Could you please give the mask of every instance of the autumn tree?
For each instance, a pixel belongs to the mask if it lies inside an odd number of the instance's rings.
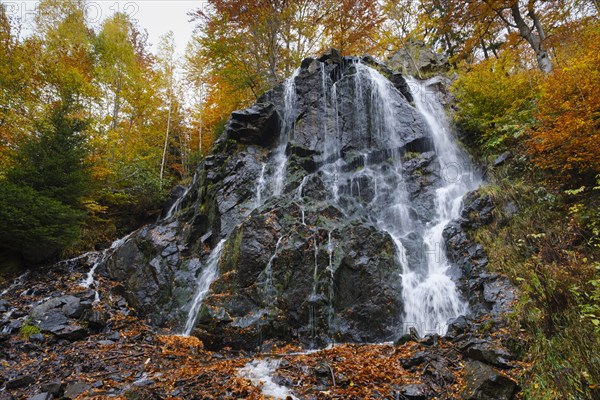
[[[379,41],[378,35],[380,27],[383,21],[378,2],[369,0],[338,0],[333,3],[331,11],[327,13],[323,21],[325,34],[324,47],[333,47],[339,50],[343,54],[351,55],[357,53],[370,53],[377,48]]]
[[[9,167],[10,159],[9,154],[16,149],[20,141],[26,138],[28,133],[34,128],[33,122],[39,117],[38,99],[40,95],[39,74],[35,64],[32,60],[39,58],[39,44],[32,40],[21,40],[19,36],[19,25],[6,14],[4,4],[0,4],[0,172]]]
[[[548,1],[534,0],[469,0],[465,1],[445,0],[424,0],[422,4],[423,10],[422,18],[426,30],[435,33],[434,38],[438,43],[442,43],[450,55],[459,54],[464,59],[476,49],[480,49],[484,52],[496,49],[501,43],[508,43],[517,44],[521,39],[527,44],[528,48],[534,52],[539,69],[547,73],[551,71],[553,67],[547,42],[548,36],[548,31],[564,20],[568,14],[568,2],[561,0]]]
[[[577,26],[569,26],[560,46],[556,49],[557,66],[555,71],[542,83],[539,104],[538,123],[531,133],[529,148],[536,164],[540,167],[570,175],[576,174],[582,176],[600,173],[600,99],[598,95],[600,91],[600,24],[593,20],[586,23],[577,22]]]

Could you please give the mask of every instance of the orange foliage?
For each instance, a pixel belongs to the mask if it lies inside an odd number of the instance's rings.
[[[542,83],[542,91],[539,103],[538,126],[530,133],[529,150],[536,164],[541,168],[558,171],[566,174],[591,172],[596,173],[600,172],[600,95],[600,24],[592,22],[572,30],[561,47],[557,49],[556,58],[557,66],[554,72]]]

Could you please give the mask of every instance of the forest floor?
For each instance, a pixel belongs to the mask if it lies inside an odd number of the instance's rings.
[[[429,399],[474,398],[493,382],[505,380],[510,385],[521,380],[528,367],[522,362],[504,360],[493,369],[486,370],[483,382],[480,375],[471,376],[474,359],[489,361],[489,357],[478,357],[464,350],[475,340],[472,333],[446,338],[430,337],[393,344],[342,344],[315,351],[306,351],[289,344],[266,343],[261,354],[223,349],[215,352],[207,350],[197,338],[174,335],[151,326],[128,307],[119,295],[104,296],[101,289],[101,301],[93,302],[91,311],[81,317],[64,322],[69,328],[52,333],[41,330],[30,321],[35,306],[66,295],[93,301],[94,292],[80,286],[86,271],[69,271],[65,265],[31,272],[19,282],[0,284],[0,312],[0,399],[40,399],[60,398],[83,399],[251,399]],[[487,341],[501,346],[511,336],[505,327],[486,336]],[[101,288],[107,289],[113,283],[102,280]]]

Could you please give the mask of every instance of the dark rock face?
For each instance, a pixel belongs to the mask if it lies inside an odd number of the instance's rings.
[[[409,217],[425,225],[434,218],[435,191],[441,184],[440,165],[425,121],[409,102],[413,99],[403,76],[370,58],[361,59],[390,79],[384,83],[354,58],[342,57],[334,49],[319,59],[306,58],[290,83],[279,85],[259,98],[253,107],[233,113],[221,137],[199,167],[192,186],[179,201],[175,216],[139,230],[116,249],[97,272],[121,283],[113,290],[142,316],[148,316],[154,324],[179,330],[184,326],[199,282],[213,248],[225,237],[217,274],[199,308],[194,332],[209,348],[228,347],[254,349],[267,339],[292,340],[315,346],[337,341],[370,342],[394,340],[400,335],[403,315],[401,268],[393,238],[375,216],[385,215],[380,203],[395,196],[398,185],[406,185]],[[481,274],[487,261],[481,249],[467,240],[462,220],[447,227],[448,255],[457,264],[455,276],[467,298],[475,290],[477,301],[489,308],[498,303],[497,279],[468,280],[469,274]],[[423,237],[418,230],[402,238],[409,262],[423,263]],[[491,210],[486,200],[472,199],[464,209],[465,221],[476,211],[479,220],[471,223],[487,223]],[[382,134],[378,119],[382,107],[394,116],[394,143]],[[101,330],[105,321],[100,314],[84,313],[91,329]],[[377,101],[376,90],[389,90],[385,103]],[[276,194],[273,178],[281,173],[283,184]],[[333,175],[339,181],[334,194],[330,190]],[[418,390],[411,388],[414,399],[419,397]],[[396,169],[398,158],[402,160],[401,168]]]
[[[263,146],[269,146],[276,139],[280,124],[279,117],[273,104],[269,103],[258,103],[247,109],[233,112],[227,126],[226,130],[229,138],[247,144],[257,144]]]
[[[463,399],[476,400],[507,400],[511,399],[517,388],[516,383],[511,379],[495,370],[488,365],[477,361],[469,361],[466,365],[466,382],[467,386],[463,395]]]
[[[497,274],[489,274],[486,269],[489,260],[482,246],[470,240],[466,232],[470,229],[474,229],[490,223],[493,219],[493,211],[495,207],[489,196],[481,195],[477,190],[464,197],[461,213],[461,218],[450,223],[444,230],[443,235],[446,245],[446,255],[453,264],[453,277],[463,295],[469,302],[469,315],[476,318],[489,314],[496,316],[508,311],[516,298],[516,288],[505,278]]]

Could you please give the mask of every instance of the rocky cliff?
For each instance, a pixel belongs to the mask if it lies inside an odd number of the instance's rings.
[[[162,220],[135,233],[114,251],[98,271],[116,281],[130,305],[158,325],[168,325],[180,330],[192,320],[193,333],[210,346],[254,348],[266,339],[295,340],[313,346],[336,342],[377,342],[395,340],[417,321],[406,321],[406,294],[402,282],[409,272],[426,278],[429,266],[427,238],[429,226],[440,223],[437,193],[445,184],[442,164],[428,122],[411,103],[414,99],[405,78],[371,59],[343,58],[333,51],[318,59],[306,59],[290,79],[262,96],[251,108],[233,113],[214,149],[198,168],[192,184]],[[473,284],[485,267],[485,256],[463,236],[459,221],[447,228],[444,236],[452,242],[450,278],[442,284],[462,295],[462,303],[437,306],[450,309],[438,313],[442,325],[450,317],[456,317],[470,298],[473,310],[479,313],[494,309],[495,300],[484,283]],[[201,280],[206,278],[210,256],[216,269],[196,309],[193,303]],[[418,328],[421,334],[446,331],[436,326],[432,329]],[[479,269],[470,268],[474,259]]]

